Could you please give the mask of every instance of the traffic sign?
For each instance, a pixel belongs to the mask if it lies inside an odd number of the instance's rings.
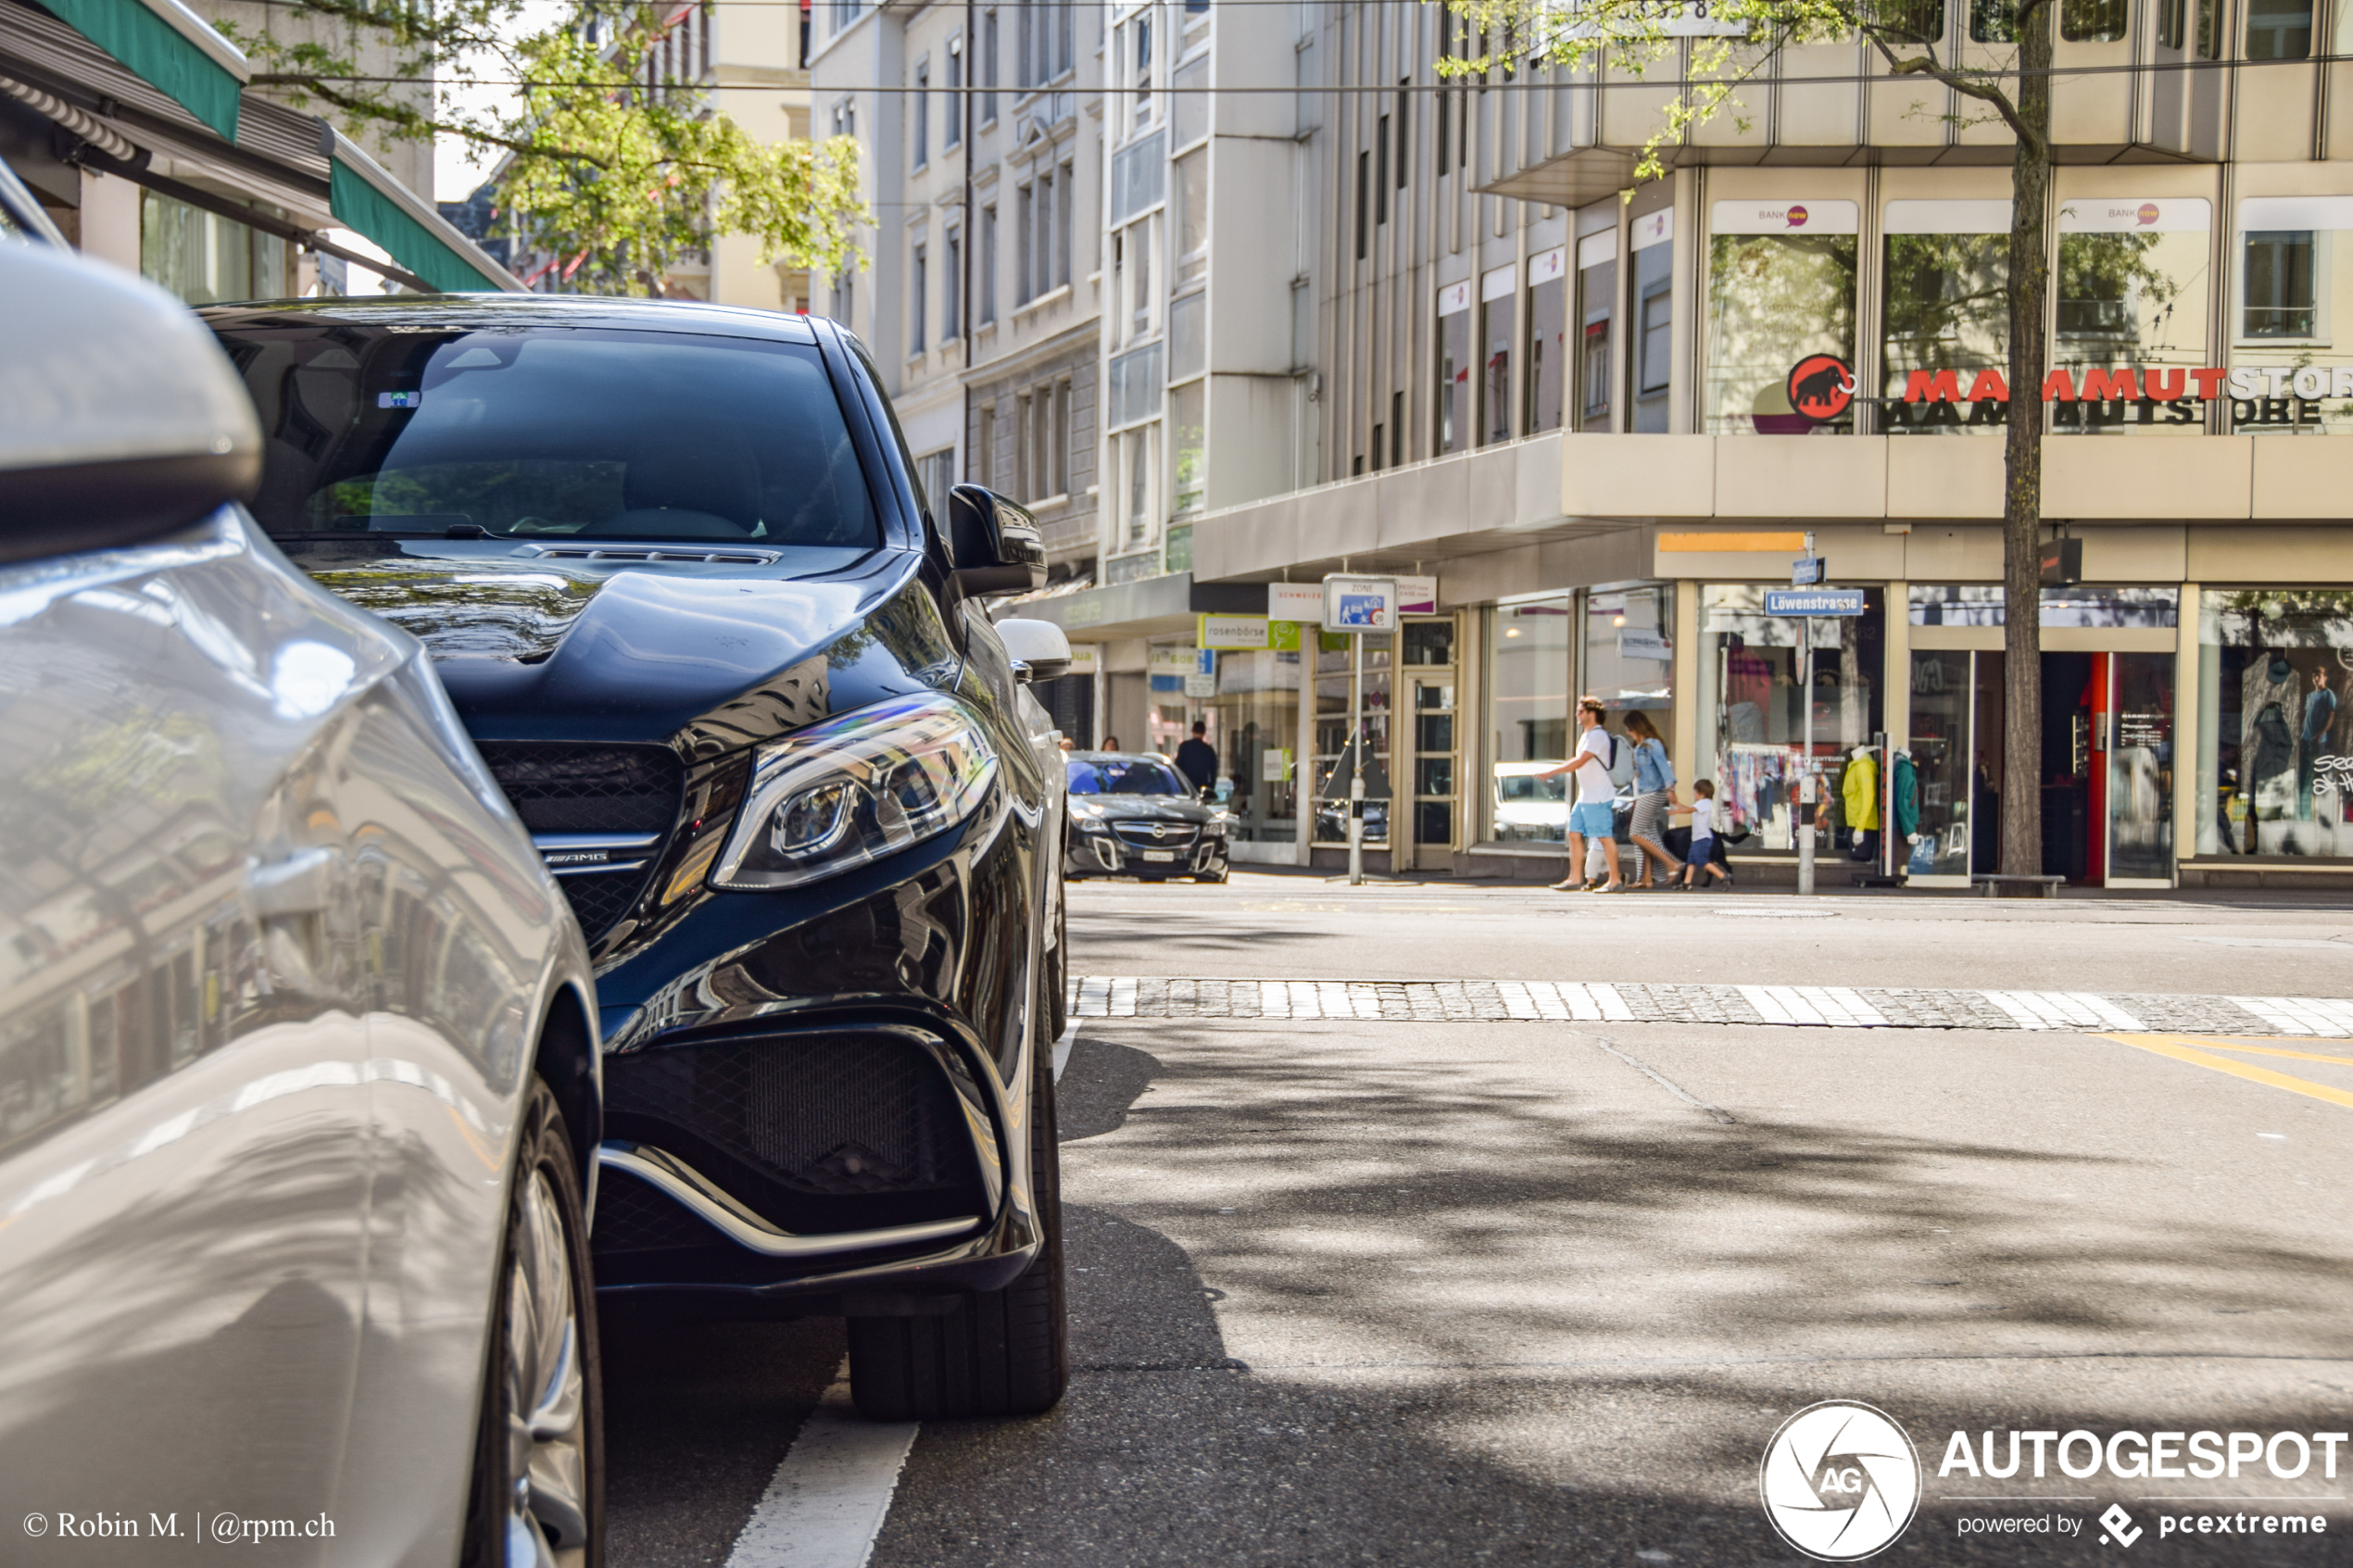
[[[1793,587],[1802,587],[1822,583],[1826,575],[1826,558],[1810,556],[1791,561],[1791,583]]]
[[[1393,631],[1398,623],[1398,585],[1395,578],[1339,575],[1325,576],[1323,622],[1326,631],[1355,633]]]
[[[1785,590],[1768,589],[1765,595],[1765,614],[1793,617],[1861,616],[1868,607],[1865,589],[1813,587]]]

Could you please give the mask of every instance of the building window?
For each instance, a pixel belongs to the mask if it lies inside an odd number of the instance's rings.
[[[2353,706],[2341,649],[2353,646],[2353,592],[2303,588],[2208,590],[2201,596],[2197,757],[2196,849],[2201,855],[2353,858]],[[2133,721],[2128,703],[2116,704],[2121,724]],[[2127,756],[2120,734],[2111,771]]]
[[[1579,429],[1607,432],[1611,425],[1611,388],[1613,376],[1614,326],[1617,299],[1617,236],[1613,230],[1589,235],[1578,242],[1578,319],[1580,325],[1580,344],[1577,365]]]
[[[2338,324],[2353,318],[2353,279],[2340,279],[2339,254],[2353,255],[2353,197],[2248,197],[2238,204],[2240,298],[2231,358],[2242,370],[2229,395],[2234,427],[2250,433],[2353,432],[2353,345],[2343,342]]]
[[[2281,337],[2308,338],[2314,336],[2314,233],[2309,230],[2248,232],[2244,237],[2244,269],[2246,301],[2241,335],[2249,338]]]
[[[1077,189],[1074,163],[1066,161],[1060,165],[1058,189],[1060,195],[1054,215],[1055,228],[1053,252],[1056,286],[1067,286],[1072,281],[1072,212]]]
[[[1382,467],[1386,440],[1386,432],[1383,424],[1377,422],[1371,428],[1370,450],[1371,454],[1371,470],[1378,473]]]
[[[1525,376],[1525,428],[1528,433],[1539,433],[1561,428],[1563,401],[1568,371],[1566,352],[1567,294],[1566,248],[1555,248],[1529,258],[1530,286],[1528,291],[1527,362]]]
[[[950,230],[945,239],[942,312],[942,342],[961,337],[963,330],[961,293],[963,285],[963,254],[961,232]]]
[[[1898,200],[1887,203],[1882,216],[1882,396],[1905,400],[1919,372],[1928,374],[1931,388],[1941,390],[1941,377],[1949,371],[1956,396],[1966,395],[1982,370],[2007,370],[2008,203],[2003,201]],[[2007,405],[1989,401],[1969,404],[1925,397],[1881,404],[1883,426],[1893,433],[1997,430]]]
[[[2311,50],[2312,0],[2248,0],[2246,57],[2250,60],[2295,60],[2308,58]]]
[[[929,139],[930,99],[929,87],[929,61],[918,61],[913,77],[912,141],[912,167],[921,169],[927,165]]]
[[[978,412],[978,431],[970,458],[968,471],[971,482],[986,487],[994,486],[996,470],[997,408],[994,404],[983,406]]]
[[[1024,393],[1014,399],[1013,463],[1011,475],[1014,489],[1023,500],[1036,499],[1038,480],[1033,445],[1035,415],[1034,398]]]
[[[2096,198],[2062,203],[2059,213],[2058,270],[2051,365],[2070,373],[2082,398],[2057,400],[2048,405],[2053,430],[2158,433],[2201,422],[2188,370],[2207,364],[2211,206],[2202,198],[2131,199]],[[2116,381],[2133,383],[2116,395]]]
[[[961,36],[950,39],[947,48],[946,61],[948,95],[946,101],[943,132],[943,147],[952,148],[961,144],[963,121],[965,114],[963,41]]]
[[[2060,0],[2060,35],[2069,42],[2115,42],[2126,38],[2129,21],[2128,0]],[[2265,0],[2253,0],[2258,6]]]
[[[1407,187],[1411,158],[1409,132],[1410,78],[1401,78],[1394,107],[1395,185],[1401,191]]]
[[[911,296],[909,313],[910,352],[920,354],[926,346],[926,311],[928,277],[926,246],[919,243],[912,247],[910,281]]]
[[[1481,346],[1480,407],[1478,412],[1481,445],[1510,438],[1513,342],[1516,332],[1516,267],[1504,267],[1490,272],[1482,279],[1479,312],[1479,340]]]
[[[151,192],[142,193],[141,274],[192,305],[283,295],[287,293],[287,242],[230,219],[198,209]]]
[[[1568,817],[1569,776],[1558,771],[1568,756],[1569,734],[1571,596],[1561,596],[1500,607],[1490,612],[1486,699],[1491,763],[1491,838],[1500,842],[1564,843]]]
[[[1035,221],[1037,199],[1034,182],[1018,186],[1016,196],[1016,236],[1015,280],[1016,304],[1026,305],[1034,295],[1031,282],[1033,274]]]
[[[1716,202],[1711,217],[1708,288],[1708,360],[1703,408],[1705,433],[1806,434],[1819,430],[1852,432],[1855,415],[1851,391],[1807,407],[1831,413],[1819,420],[1792,405],[1789,390],[1793,370],[1813,356],[1831,357],[1851,368],[1854,362],[1857,207],[1853,202],[1807,200]]]
[[[1402,389],[1391,393],[1389,426],[1391,445],[1390,462],[1391,467],[1402,466],[1406,460],[1406,395]]]
[[[1370,174],[1370,155],[1368,151],[1359,151],[1356,162],[1354,199],[1354,256],[1357,260],[1365,260],[1368,254],[1369,226],[1368,215]]]
[[[1971,40],[1980,43],[2009,44],[2017,42],[2015,0],[1969,0],[1969,30]]]
[[[997,302],[998,209],[993,203],[981,208],[978,264],[978,321],[984,325],[993,323],[997,318]]]
[[[1076,492],[1073,475],[1074,384],[1070,378],[1062,378],[1053,387],[1053,413],[1051,433],[1050,469],[1056,495],[1068,496]]]
[[[1385,114],[1378,117],[1375,146],[1374,188],[1375,221],[1376,225],[1387,223],[1389,216],[1389,181],[1390,148],[1390,117]]]
[[[1173,187],[1176,255],[1173,285],[1180,287],[1205,275],[1208,266],[1209,192],[1207,182],[1208,148],[1200,148],[1175,160]]]
[[[1630,424],[1634,433],[1659,433],[1670,430],[1674,306],[1672,265],[1672,210],[1667,208],[1633,220],[1629,227],[1632,259],[1631,373]]]
[[[1433,450],[1440,455],[1467,449],[1471,444],[1469,303],[1470,285],[1464,282],[1440,290],[1438,358],[1440,380],[1436,400],[1437,425]]]
[[[984,13],[980,66],[980,119],[983,124],[994,124],[998,115],[996,90],[999,84],[1000,40],[1000,22],[998,11],[992,9]]]
[[[916,464],[918,480],[925,500],[936,521],[944,521],[948,495],[955,481],[955,452],[951,446],[917,458]]]

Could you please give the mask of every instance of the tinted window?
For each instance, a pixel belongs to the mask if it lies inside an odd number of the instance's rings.
[[[1073,759],[1066,763],[1069,793],[1076,795],[1189,796],[1193,792],[1170,767],[1159,761],[1140,759],[1105,758],[1091,760]]]
[[[814,346],[682,334],[600,331],[380,329],[311,323],[227,330],[223,340],[244,373],[269,437],[263,488],[253,508],[271,533],[378,532],[438,534],[478,527],[490,536],[743,542],[838,546],[879,544],[878,522],[838,405]]]

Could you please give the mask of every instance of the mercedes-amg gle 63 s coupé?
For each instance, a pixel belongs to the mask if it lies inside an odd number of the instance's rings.
[[[1066,1370],[1051,1047],[1060,1019],[1062,784],[1045,717],[1022,683],[1056,674],[1057,633],[1014,659],[976,596],[1039,582],[1043,557],[1028,514],[976,486],[926,498],[874,368],[857,339],[822,320],[681,303],[495,295],[221,307],[208,313],[260,410],[266,467],[255,511],[285,551],[321,583],[421,637],[484,759],[567,892],[591,945],[603,1025],[606,1113],[594,1265],[608,1323],[838,1314],[848,1318],[855,1398],[868,1414],[898,1418],[1037,1411],[1059,1399]]]

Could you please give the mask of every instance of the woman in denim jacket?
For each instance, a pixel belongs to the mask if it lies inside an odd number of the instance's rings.
[[[1642,855],[1641,888],[1654,888],[1654,872],[1660,864],[1667,868],[1666,874],[1669,885],[1683,867],[1664,847],[1666,817],[1672,805],[1676,776],[1663,742],[1646,713],[1635,709],[1625,715],[1624,729],[1636,742],[1633,758],[1635,797],[1629,836]]]

